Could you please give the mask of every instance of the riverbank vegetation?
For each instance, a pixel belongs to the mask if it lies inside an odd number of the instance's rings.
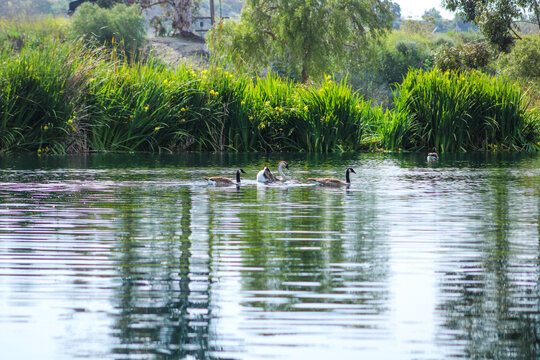
[[[216,54],[205,69],[183,65],[173,68],[139,49],[141,44],[128,43],[122,36],[122,26],[131,29],[128,24],[118,22],[119,28],[101,40],[108,48],[97,46],[94,38],[77,36],[77,17],[72,22],[47,18],[29,23],[3,21],[0,28],[0,151],[35,151],[41,153],[71,153],[95,151],[296,151],[318,152],[371,150],[412,151],[437,148],[441,151],[463,151],[486,150],[534,151],[540,148],[540,113],[525,88],[516,81],[516,73],[495,76],[481,69],[441,69],[435,65],[440,59],[433,55],[431,45],[419,46],[403,40],[398,33],[391,35],[397,40],[383,45],[388,51],[381,55],[379,74],[387,76],[386,85],[395,82],[401,76],[405,77],[401,84],[392,87],[391,99],[385,102],[372,101],[365,89],[358,86],[367,80],[356,73],[323,75],[320,80],[303,84],[279,75],[279,68],[261,77],[234,65],[234,57],[224,53]],[[530,70],[528,65],[514,59],[506,60],[509,68]],[[525,45],[515,50],[534,58],[534,51]],[[418,62],[417,70],[409,70],[405,65],[410,61]],[[460,59],[460,64],[469,64],[468,60]],[[132,14],[128,17],[136,22],[136,16]],[[537,75],[530,74],[532,84]]]

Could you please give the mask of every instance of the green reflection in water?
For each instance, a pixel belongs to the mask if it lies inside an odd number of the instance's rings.
[[[176,156],[133,155],[95,155],[84,157],[0,157],[0,217],[3,260],[0,271],[17,285],[0,284],[7,298],[21,296],[39,303],[44,293],[33,290],[43,281],[56,280],[68,299],[57,299],[58,307],[76,310],[83,324],[91,321],[92,308],[81,311],[86,302],[69,298],[73,293],[107,300],[112,307],[100,325],[109,328],[98,352],[110,358],[134,356],[179,359],[191,356],[198,358],[241,358],[262,350],[290,358],[314,347],[326,358],[326,350],[343,355],[385,353],[388,341],[404,335],[394,331],[396,314],[408,310],[408,304],[395,303],[400,291],[393,280],[405,269],[413,280],[432,275],[435,288],[422,288],[416,283],[405,284],[420,296],[434,292],[433,323],[419,319],[422,329],[434,328],[432,342],[394,342],[393,359],[408,358],[411,348],[419,358],[451,358],[531,359],[539,356],[539,241],[540,157],[520,154],[442,154],[440,163],[427,167],[424,154],[327,155],[289,154],[263,156],[251,154],[184,154]],[[291,186],[261,186],[254,183],[255,172],[267,163],[274,168],[282,158],[291,163]],[[345,166],[354,166],[358,173],[350,189],[327,189],[305,185],[305,179],[315,174],[342,177]],[[231,176],[230,170],[242,166],[248,173],[245,184],[239,188],[216,188],[205,185],[201,177],[211,174]],[[19,254],[27,254],[48,269],[39,279],[21,280],[33,271],[30,264],[20,264]],[[72,274],[63,262],[73,257],[83,262]],[[70,351],[76,354],[82,345],[70,342]],[[32,305],[25,307],[29,317],[35,316]],[[22,311],[15,302],[7,311]],[[94,280],[100,286],[84,288]],[[436,269],[428,275],[425,264]],[[415,327],[399,324],[405,331]],[[295,346],[285,344],[289,337]],[[63,252],[53,244],[62,244]]]

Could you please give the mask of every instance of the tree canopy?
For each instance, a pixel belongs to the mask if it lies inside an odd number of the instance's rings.
[[[345,60],[354,52],[362,51],[362,46],[368,38],[376,38],[391,28],[393,17],[391,10],[392,1],[387,0],[246,0],[239,22],[229,22],[220,40],[226,43],[243,58],[254,59],[263,64],[271,64],[282,67],[290,75],[296,75],[303,83],[310,77],[329,70],[333,65]]]
[[[534,22],[538,25],[540,22],[540,6],[538,0],[444,0],[444,6],[448,9],[454,11],[458,11],[463,17],[465,21],[475,23],[490,42],[498,47],[501,51],[509,51],[514,42],[519,36],[517,32],[515,22],[530,18]]]

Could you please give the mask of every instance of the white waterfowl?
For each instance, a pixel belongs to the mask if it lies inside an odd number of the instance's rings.
[[[333,178],[308,178],[307,180],[313,181],[322,186],[334,187],[349,186],[351,182],[350,181],[350,174],[351,172],[356,174],[356,173],[353,168],[348,167],[346,171],[345,177],[346,181],[345,182],[341,180]]]
[[[208,181],[209,184],[218,186],[229,185],[239,185],[241,181],[240,176],[241,173],[247,173],[242,169],[238,169],[236,172],[236,181],[233,180],[226,177],[216,176],[218,177],[204,177],[204,179]]]
[[[257,182],[263,183],[267,183],[272,182],[272,179],[273,175],[269,169],[265,165],[264,169],[259,171],[257,175]]]
[[[430,162],[435,162],[439,160],[439,157],[436,151],[436,148],[433,148],[432,152],[428,153],[427,157],[427,161]]]
[[[282,182],[286,181],[286,176],[283,170],[283,168],[289,169],[288,164],[286,161],[280,161],[278,165],[278,171],[281,176],[275,176],[269,169],[269,178],[270,182]]]

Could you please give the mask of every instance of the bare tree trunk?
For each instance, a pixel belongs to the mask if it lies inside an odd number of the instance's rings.
[[[172,10],[172,23],[173,33],[178,34],[184,35],[187,33],[191,33],[192,19],[192,0],[127,0],[134,3],[139,3],[143,9],[152,7],[158,5],[165,7],[168,5]]]
[[[172,21],[172,25],[175,32],[179,32],[181,35],[185,32],[191,32],[192,20],[191,5],[191,0],[177,0],[174,5],[174,9],[175,11],[174,16]]]

